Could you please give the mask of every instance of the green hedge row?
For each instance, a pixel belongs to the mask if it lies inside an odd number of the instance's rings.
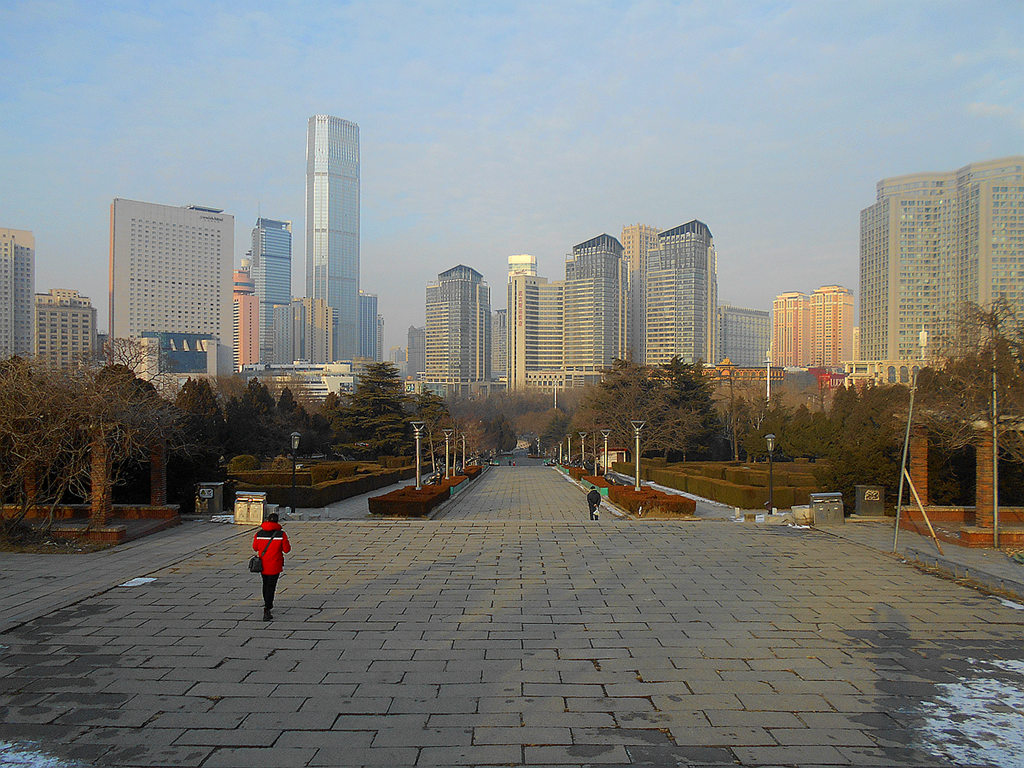
[[[241,484],[254,485],[292,485],[292,473],[290,469],[288,471],[266,470],[238,471],[230,473],[229,477],[236,480]],[[296,471],[295,476],[295,485],[300,486],[309,486],[313,484],[311,473],[307,467]]]
[[[320,508],[340,500],[372,491],[411,477],[415,471],[412,467],[398,470],[387,470],[346,478],[342,478],[313,485],[295,487],[294,506],[305,508]],[[265,491],[267,495],[267,502],[289,507],[293,502],[289,476],[289,484],[252,484],[239,482],[236,487],[236,491]]]

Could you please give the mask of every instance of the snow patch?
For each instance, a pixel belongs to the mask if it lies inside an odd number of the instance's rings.
[[[156,579],[152,577],[137,577],[118,585],[121,587],[134,587],[144,585],[155,581]]]
[[[1024,610],[1024,605],[1002,598],[998,598],[999,602],[1005,606],[1017,610]]]
[[[14,744],[0,740],[0,765],[15,768],[71,768],[82,764],[68,762],[33,750],[32,745],[22,744]]]
[[[234,515],[230,514],[224,514],[220,515],[214,515],[210,517],[210,522],[217,523],[234,523]]]
[[[922,746],[934,755],[944,757],[956,764],[989,764],[1012,768],[1024,768],[1024,730],[1021,726],[1021,714],[1024,710],[1024,661],[998,660],[983,661],[968,659],[977,672],[975,677],[957,682],[936,685],[940,692],[934,700],[922,702],[922,711],[927,719],[920,733],[928,742]]]

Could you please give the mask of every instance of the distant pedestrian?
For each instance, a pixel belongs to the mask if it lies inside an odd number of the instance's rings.
[[[599,509],[601,504],[602,496],[600,492],[594,487],[587,495],[587,500],[590,513],[590,520],[599,520]]]
[[[290,542],[279,521],[278,513],[270,513],[254,536],[253,545],[254,551],[261,553],[264,608],[263,621],[273,620],[272,611],[277,583],[284,565],[284,554],[290,552]]]

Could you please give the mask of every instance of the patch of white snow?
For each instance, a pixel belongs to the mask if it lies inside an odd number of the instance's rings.
[[[0,740],[0,766],[16,768],[69,768],[81,764],[68,762],[49,755],[44,754],[33,749],[33,745],[25,744],[14,744]]]
[[[137,577],[118,585],[121,587],[134,587],[144,585],[155,581],[156,579],[152,577]]]
[[[1005,606],[1017,610],[1024,610],[1024,605],[1002,598],[998,598],[999,602]]]

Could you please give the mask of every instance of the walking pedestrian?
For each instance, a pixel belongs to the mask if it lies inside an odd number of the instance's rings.
[[[262,568],[261,572],[262,578],[264,606],[263,621],[273,620],[272,611],[277,583],[284,565],[284,554],[290,552],[290,542],[279,521],[278,513],[270,513],[254,536],[252,548],[260,554]]]
[[[587,495],[587,500],[590,513],[590,520],[599,520],[599,510],[602,498],[601,493],[594,487]]]

